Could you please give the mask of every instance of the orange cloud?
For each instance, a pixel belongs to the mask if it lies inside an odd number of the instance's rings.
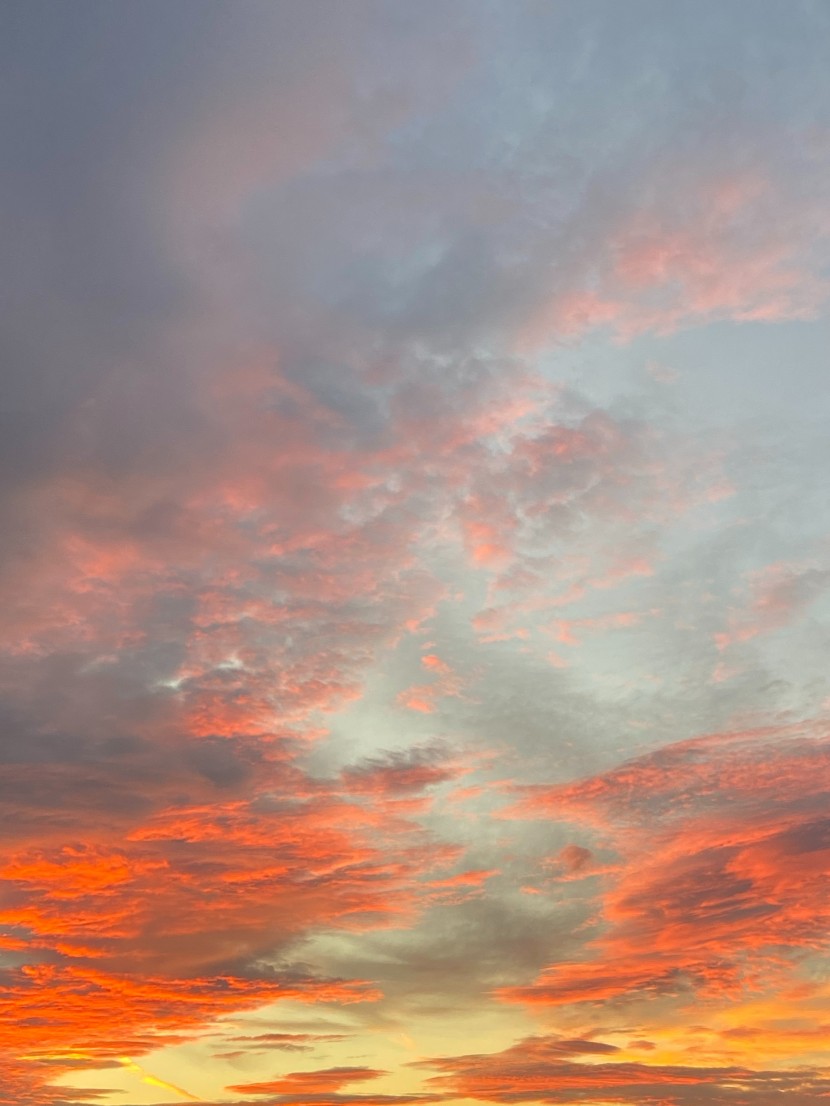
[[[768,965],[779,969],[782,955],[796,956],[822,947],[830,917],[825,885],[830,866],[830,827],[826,814],[830,773],[830,744],[820,724],[810,727],[713,735],[662,748],[605,774],[563,786],[527,788],[513,814],[582,822],[619,857],[619,864],[606,872],[598,931],[588,941],[579,960],[554,963],[530,986],[506,988],[504,999],[542,1006],[605,1001],[628,996],[739,996]]]
[[[569,1040],[554,1036],[529,1037],[499,1052],[443,1057],[420,1062],[416,1066],[441,1072],[427,1083],[450,1096],[500,1103],[537,1102],[566,1105],[591,1101],[615,1103],[646,1103],[665,1106],[703,1106],[714,1101],[742,1106],[765,1106],[783,1096],[797,1096],[797,1102],[817,1106],[825,1100],[830,1086],[830,1075],[813,1069],[756,1070],[740,1067],[700,1067],[608,1061],[619,1049],[600,1040]]]
[[[249,1094],[282,1094],[292,1096],[316,1095],[339,1091],[342,1086],[353,1083],[376,1079],[389,1073],[384,1071],[363,1067],[335,1067],[313,1071],[302,1071],[289,1073],[281,1078],[262,1083],[235,1085],[226,1089]]]

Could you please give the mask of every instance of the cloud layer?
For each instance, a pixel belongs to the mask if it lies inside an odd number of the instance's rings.
[[[828,823],[826,437],[830,118],[826,14],[817,4],[652,3],[354,3],[338,5],[145,0],[140,6],[20,0],[0,15],[4,67],[1,312],[5,343],[0,429],[0,1007],[1,1106],[85,1106],[117,1093],[132,1106],[188,1100],[280,1106],[395,1106],[449,1100],[766,1105],[787,1094],[806,1106],[826,1099]]]

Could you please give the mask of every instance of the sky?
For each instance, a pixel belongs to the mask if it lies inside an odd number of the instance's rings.
[[[9,0],[0,9],[1,394],[0,432],[0,1106],[432,1106],[774,1106],[825,1106],[830,1098],[830,363],[830,3],[818,0]]]

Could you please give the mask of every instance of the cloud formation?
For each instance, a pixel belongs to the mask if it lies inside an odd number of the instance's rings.
[[[759,1071],[733,1067],[718,1068],[647,1065],[639,1063],[618,1063],[603,1059],[617,1050],[600,1042],[537,1037],[525,1039],[497,1054],[460,1056],[423,1062],[424,1067],[438,1068],[442,1073],[429,1081],[454,1097],[467,1097],[490,1102],[509,1103],[532,1101],[568,1104],[594,1099],[616,1103],[636,1102],[682,1104],[717,1102],[749,1103],[766,1106],[784,1095],[797,1095],[799,1103],[820,1103],[826,1098],[828,1079],[821,1073],[807,1069],[796,1071]],[[585,1063],[582,1057],[604,1057]]]
[[[773,977],[784,992],[798,983],[807,995],[821,991],[820,974],[811,978],[809,956],[824,949],[827,923],[826,890],[830,853],[826,812],[830,749],[824,724],[710,735],[662,748],[599,776],[556,787],[526,787],[518,812],[579,823],[616,858],[599,893],[599,914],[577,960],[564,959],[547,967],[531,985],[504,989],[501,996],[510,1001],[553,1007],[582,1003],[640,1002],[650,998],[675,1002],[737,1001]],[[570,845],[564,857],[590,857],[583,846]]]
[[[186,1099],[291,1106],[399,1106],[464,1097],[491,1101],[719,1103],[765,1106],[785,1094],[808,1105],[826,1098],[828,793],[826,416],[827,210],[830,116],[825,13],[812,2],[739,4],[494,2],[309,4],[10,0],[0,14],[4,85],[0,320],[5,337],[0,424],[0,1001],[0,1105],[89,1106],[117,1093],[136,1106]]]

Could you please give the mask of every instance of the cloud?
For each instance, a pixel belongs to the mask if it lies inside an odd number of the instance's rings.
[[[562,869],[567,876],[579,876],[589,867],[593,857],[592,851],[580,845],[568,844],[553,859],[553,863]]]
[[[10,168],[1,199],[8,249],[0,280],[7,347],[0,428],[0,798],[4,803],[1,1097],[17,1106],[62,1106],[106,1093],[58,1088],[52,1080],[94,1066],[116,1079],[118,1059],[193,1040],[218,1018],[281,1001],[375,1004],[378,1020],[426,1003],[455,1011],[490,987],[532,1008],[639,993],[728,993],[779,950],[812,953],[827,919],[818,888],[827,854],[823,740],[773,731],[672,745],[615,771],[623,728],[686,724],[684,690],[632,703],[539,659],[582,636],[587,657],[611,628],[674,642],[657,590],[697,511],[725,488],[724,451],[704,427],[671,420],[650,394],[614,398],[602,384],[603,356],[590,354],[571,385],[567,361],[580,340],[655,338],[697,324],[807,319],[825,302],[827,140],[824,16],[808,4],[783,13],[767,3],[752,24],[731,9],[594,3],[578,14],[559,5],[455,3],[443,11],[360,0],[321,16],[316,6],[249,3],[230,20],[220,4],[66,5],[11,2],[0,16],[7,83],[0,121]],[[726,646],[793,623],[826,583],[821,565],[770,557],[746,604],[719,625]],[[232,1085],[275,1102],[388,1106],[433,1100],[432,1093],[353,1095],[340,1089],[380,1069],[343,1066]],[[525,811],[577,823],[550,834],[488,817],[508,778],[558,779],[596,764],[592,779],[524,792]],[[608,1055],[613,1047],[576,1035],[548,1044],[545,1063]],[[303,1033],[229,1042],[255,1054],[317,1047]],[[602,1064],[594,1075],[630,1098],[649,1074]],[[355,727],[354,752],[330,754],[334,720]],[[348,971],[325,971],[324,942],[343,942]],[[664,1064],[666,1085],[705,1085]],[[605,929],[581,929],[593,907]]]
[[[442,1073],[427,1080],[430,1085],[453,1096],[505,1103],[532,1101],[568,1104],[594,1099],[612,1103],[643,1102],[681,1106],[718,1101],[768,1106],[783,1094],[796,1094],[800,1102],[819,1104],[827,1095],[828,1077],[810,1069],[790,1070],[755,1070],[733,1067],[713,1068],[651,1065],[586,1059],[615,1053],[615,1048],[596,1041],[567,1041],[551,1036],[529,1037],[497,1053],[445,1057],[419,1062],[420,1067],[437,1069]]]
[[[389,1073],[384,1071],[363,1067],[335,1067],[313,1071],[302,1071],[289,1073],[279,1079],[272,1080],[266,1083],[249,1084],[229,1087],[226,1089],[256,1094],[270,1093],[304,1097],[339,1091],[344,1085],[376,1079]]]
[[[454,697],[463,698],[462,681],[450,665],[435,654],[427,654],[421,658],[422,667],[435,676],[435,682],[426,684],[415,685],[398,694],[397,700],[402,706],[428,714],[433,713],[437,702],[446,697]]]
[[[823,885],[830,855],[826,812],[829,745],[821,722],[784,729],[716,734],[666,746],[604,774],[560,786],[527,788],[513,814],[581,822],[620,857],[620,867],[612,870],[600,898],[601,920],[579,961],[552,963],[531,986],[505,989],[503,996],[511,1001],[553,1005],[664,995],[737,996],[768,966],[780,965],[780,957],[821,948],[826,920]]]
[[[458,762],[449,746],[438,741],[381,756],[371,757],[356,765],[347,767],[342,773],[347,789],[358,794],[373,794],[379,797],[404,795],[421,792],[428,787],[448,782],[463,774],[463,768]]]
[[[818,565],[774,563],[752,573],[748,582],[749,600],[746,610],[733,610],[730,614],[728,628],[716,634],[715,641],[721,652],[732,645],[749,641],[760,635],[772,633],[785,627],[807,611],[812,604],[821,598],[830,582],[830,570]]]

